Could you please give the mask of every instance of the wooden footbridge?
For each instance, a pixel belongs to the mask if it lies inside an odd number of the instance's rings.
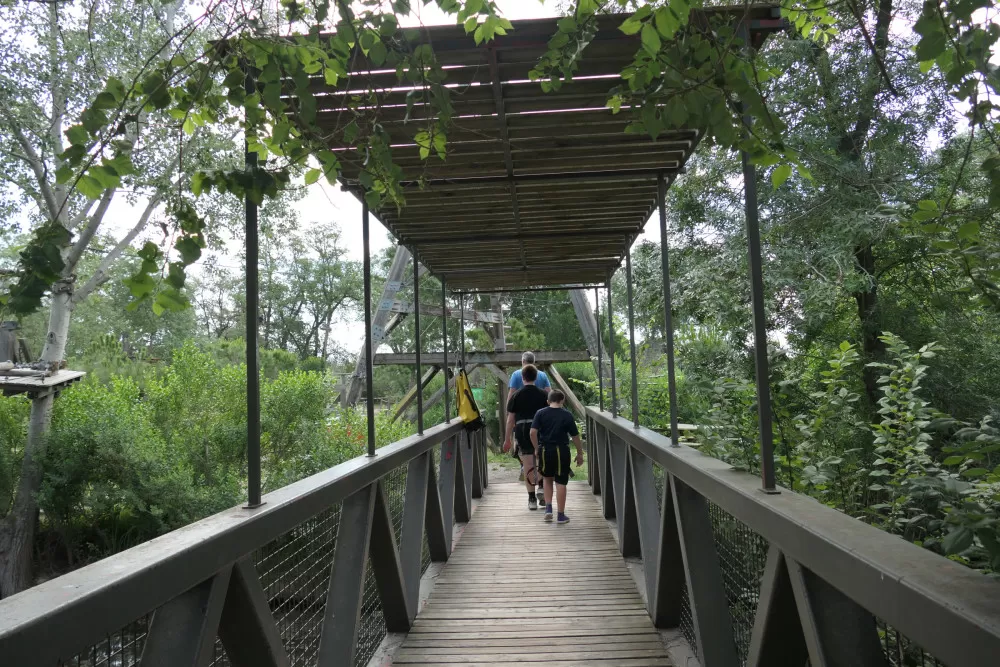
[[[870,665],[976,667],[996,664],[1000,643],[997,584],[982,575],[794,493],[762,494],[757,479],[596,407],[588,409],[587,438],[589,482],[570,482],[568,525],[543,524],[537,512],[528,512],[521,484],[490,485],[482,433],[468,437],[459,423],[443,424],[269,494],[258,509],[234,508],[0,601],[0,654],[3,666],[196,665],[255,667],[386,665],[621,665],[736,666]]]
[[[640,426],[640,405],[632,400],[630,419],[619,415],[614,365],[600,405],[586,407],[587,482],[572,482],[568,525],[543,525],[518,486],[490,485],[484,436],[451,419],[425,429],[417,391],[417,434],[394,443],[376,442],[371,381],[375,346],[392,311],[421,315],[419,289],[412,309],[391,300],[374,308],[366,273],[366,339],[360,378],[367,384],[368,453],[261,497],[257,373],[248,375],[248,502],[0,601],[0,663],[1,667],[114,666],[350,667],[370,665],[673,665],[677,667],[987,667],[1000,664],[1000,583],[774,484],[766,342],[754,170],[745,160],[747,221],[754,322],[762,477],[751,476],[679,443],[668,279],[664,295],[672,429],[667,436]],[[459,88],[447,161],[426,169],[405,122],[425,111],[420,103],[407,109],[408,86],[397,87],[395,74],[360,69],[351,76],[379,82],[378,104],[345,107],[344,91],[326,90],[319,107],[335,131],[340,114],[376,116],[397,146],[408,190],[406,208],[376,212],[411,253],[415,278],[425,269],[443,282],[441,313],[450,312],[446,299],[495,290],[608,287],[612,273],[625,261],[631,352],[636,359],[628,249],[654,210],[666,230],[665,191],[699,142],[698,127],[665,133],[655,140],[623,131],[637,113],[624,107],[619,115],[605,109],[606,93],[639,47],[613,16],[602,18],[579,77],[546,96],[526,76],[556,29],[554,20],[517,22],[509,35],[486,46],[476,46],[460,27],[419,30]],[[782,25],[777,7],[755,5],[693,14],[694,30],[721,19],[733,22],[752,48]],[[248,250],[248,367],[256,369],[255,255]],[[333,132],[330,146],[344,152],[345,185],[359,188],[359,170]],[[469,358],[450,358],[446,347],[432,360],[446,369]],[[422,377],[419,334],[411,361]],[[366,260],[369,213],[363,215]],[[637,396],[634,364],[631,396]]]

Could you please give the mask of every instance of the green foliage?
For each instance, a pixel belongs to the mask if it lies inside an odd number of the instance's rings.
[[[23,448],[27,433],[27,422],[30,405],[25,396],[4,398],[0,403],[0,516],[6,515],[13,503],[22,459]]]
[[[38,497],[43,519],[37,547],[44,569],[57,572],[118,551],[239,503],[245,497],[246,457],[245,366],[189,342],[176,350],[170,363],[157,367],[123,358],[120,344],[111,338],[95,341],[86,357],[104,370],[63,392],[56,405],[51,433],[41,462],[45,474]],[[272,490],[364,453],[367,443],[364,409],[341,410],[336,404],[333,384],[326,374],[295,369],[293,365],[262,378],[262,451],[264,491]],[[5,510],[14,496],[28,416],[28,400],[6,397],[0,403],[0,502]],[[392,424],[382,411],[375,418],[378,447],[399,440],[412,432],[412,426],[403,420]]]
[[[801,469],[799,476],[800,488],[829,504],[856,516],[868,496],[865,469],[870,462],[870,448],[861,443],[868,429],[858,412],[859,393],[856,389],[856,369],[860,359],[856,346],[843,342],[827,363],[828,367],[820,372],[820,389],[809,394],[812,404],[808,412],[795,417],[794,424],[800,439],[795,449],[796,463]]]

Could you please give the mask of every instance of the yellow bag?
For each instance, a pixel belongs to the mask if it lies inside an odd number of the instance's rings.
[[[464,368],[460,370],[455,382],[456,392],[456,403],[458,410],[458,414],[464,423],[466,430],[470,432],[478,431],[485,426],[479,409],[473,396],[470,383],[466,372]]]

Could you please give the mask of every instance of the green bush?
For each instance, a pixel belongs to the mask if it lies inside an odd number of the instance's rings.
[[[38,544],[40,570],[55,573],[121,550],[241,502],[246,497],[246,366],[227,359],[234,346],[214,346],[205,350],[188,341],[156,372],[95,374],[65,391],[55,404],[52,427],[43,459],[44,476],[39,498],[42,521]],[[264,491],[273,490],[364,453],[368,445],[365,409],[339,409],[329,375],[297,369],[293,366],[261,378],[262,471]],[[0,505],[9,506],[16,483],[29,409],[26,399],[0,398]],[[377,447],[396,442],[413,431],[406,421],[390,422],[388,412],[376,414]]]
[[[184,452],[169,446],[156,426],[152,407],[142,399],[137,384],[129,378],[116,378],[106,385],[91,380],[66,391],[56,403],[53,424],[42,461],[45,473],[38,499],[47,527],[57,535],[65,554],[65,564],[69,566],[121,550],[233,504],[237,499],[238,485],[217,483],[210,486],[198,484]]]
[[[5,516],[13,502],[22,459],[23,448],[27,434],[27,427],[30,403],[23,395],[14,397],[0,398],[0,516]]]

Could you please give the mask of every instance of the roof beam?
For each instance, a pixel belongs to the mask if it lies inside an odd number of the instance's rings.
[[[521,232],[517,235],[503,234],[478,234],[461,236],[453,234],[447,237],[424,239],[409,237],[410,242],[420,246],[439,245],[452,245],[466,243],[508,242],[516,240],[527,241],[566,239],[566,232]],[[573,232],[573,239],[588,238],[608,238],[617,239],[627,232],[620,230],[603,231]]]
[[[502,318],[498,313],[490,311],[473,311],[465,310],[465,321],[490,324],[502,324]],[[414,307],[412,303],[405,302],[396,300],[391,307],[390,312],[408,314],[413,313]],[[442,316],[442,311],[441,307],[424,304],[420,304],[420,313],[438,318]],[[448,318],[461,319],[462,317],[460,310],[451,308],[448,308]]]
[[[499,74],[497,52],[494,47],[489,47],[490,69],[494,101],[496,107],[497,119],[500,131],[506,169],[509,182],[509,190],[516,233],[520,235],[522,231],[517,190],[517,184],[514,178],[514,169],[508,132],[501,81]],[[523,241],[518,240],[522,267],[527,267],[527,258]]]
[[[521,351],[508,351],[504,352],[470,352],[466,354],[466,364],[494,364],[501,367],[521,365]],[[585,350],[569,350],[567,351],[557,351],[535,352],[536,364],[543,364],[585,361],[590,361],[590,354]],[[415,355],[411,353],[381,353],[374,355],[374,365],[416,365]],[[439,352],[422,352],[420,362],[430,364],[443,365],[443,354]]]

